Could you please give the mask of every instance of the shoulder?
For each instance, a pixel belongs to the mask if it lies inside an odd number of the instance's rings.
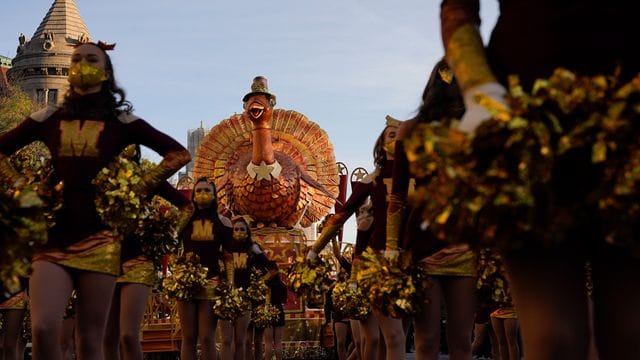
[[[117,117],[120,122],[124,124],[129,124],[142,119],[136,115],[132,113],[123,112]]]
[[[218,216],[222,224],[227,227],[231,228],[232,226],[232,224],[229,218],[220,214],[218,214]]]
[[[52,106],[50,105],[46,107],[29,115],[29,119],[30,118],[37,122],[43,122],[49,118],[56,112],[61,108],[57,106]]]

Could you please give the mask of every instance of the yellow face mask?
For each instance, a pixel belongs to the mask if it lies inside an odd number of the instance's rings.
[[[232,236],[233,236],[234,239],[238,241],[243,241],[247,239],[248,237],[248,236],[247,232],[238,232],[234,231]]]
[[[387,155],[394,156],[395,154],[395,150],[396,140],[394,140],[384,143],[383,148]]]
[[[212,204],[215,199],[215,198],[214,194],[210,193],[200,192],[201,193],[197,193],[194,197],[194,201],[198,206],[199,207],[208,207]]]
[[[99,85],[107,79],[105,72],[103,69],[81,62],[76,64],[70,68],[69,73],[68,80],[71,86],[83,89],[91,88]]]

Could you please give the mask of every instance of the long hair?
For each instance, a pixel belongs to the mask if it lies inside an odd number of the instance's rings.
[[[386,126],[380,134],[376,141],[374,146],[373,151],[374,164],[376,168],[382,169],[387,161],[387,155],[384,149],[384,143],[385,131],[391,126]]]
[[[116,115],[123,112],[127,113],[131,113],[133,110],[132,104],[127,100],[125,91],[117,85],[115,78],[114,67],[111,59],[107,52],[100,47],[96,43],[88,42],[81,45],[92,45],[99,49],[105,57],[105,71],[108,75],[107,79],[102,84],[100,91],[100,96],[104,98],[105,111],[110,112]],[[66,93],[63,102],[63,107],[68,108],[71,113],[77,101],[73,101],[78,97],[78,94],[74,92],[71,86]]]
[[[422,103],[418,110],[416,118],[418,122],[424,123],[436,121],[441,121],[444,119],[460,118],[465,111],[463,99],[456,79],[454,76],[445,81],[443,74],[450,73],[449,67],[444,57],[433,68],[422,95]]]

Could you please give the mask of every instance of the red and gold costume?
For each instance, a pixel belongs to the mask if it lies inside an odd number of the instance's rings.
[[[153,285],[157,277],[155,264],[144,256],[142,250],[138,244],[125,238],[122,244],[121,258],[122,266],[122,274],[117,278],[117,283],[137,283],[149,286]],[[164,182],[156,189],[155,194],[165,199],[178,208],[183,208],[191,203],[187,197],[168,183]]]
[[[407,198],[414,179],[409,170],[409,164],[401,136],[396,143],[394,162],[392,191],[390,197],[387,216],[387,248],[393,250],[400,248],[411,252],[414,262],[419,263],[427,275],[471,276],[475,276],[475,256],[467,245],[451,244],[436,238],[433,234],[422,227],[422,209],[413,207],[408,204]],[[414,125],[415,119],[404,125],[410,127]],[[415,185],[419,186],[422,179],[415,179]]]
[[[370,237],[362,239],[360,244],[356,244],[354,255],[360,255],[366,247],[370,247],[375,250],[380,251],[385,250],[386,236],[385,230],[386,226],[386,214],[387,198],[391,183],[391,169],[393,165],[393,161],[388,160],[383,168],[376,171],[368,176],[354,188],[352,193],[341,210],[329,219],[325,225],[322,233],[313,245],[312,249],[318,254],[337,233],[346,220],[355,213],[366,201],[370,196],[373,206],[373,228]]]
[[[63,208],[56,214],[55,225],[49,230],[48,243],[34,255],[34,261],[45,260],[71,268],[114,275],[118,275],[120,271],[120,245],[109,228],[102,223],[94,206],[95,190],[92,181],[100,170],[114,160],[128,144],[138,144],[146,146],[163,156],[188,153],[185,148],[168,136],[151,127],[148,123],[135,115],[110,109],[111,95],[101,92],[84,96],[72,95],[69,103],[74,106],[48,107],[31,115],[14,129],[0,136],[0,160],[33,141],[42,141],[50,150],[54,172],[64,183]],[[178,164],[178,168],[189,159],[185,159]]]
[[[182,242],[185,254],[191,252],[199,256],[201,265],[207,268],[207,282],[199,293],[194,294],[193,298],[197,300],[210,300],[214,298],[214,290],[220,281],[221,265],[223,261],[222,244],[232,240],[232,234],[231,221],[227,218],[214,212],[210,209],[196,209],[196,210],[181,235]]]
[[[257,244],[247,241],[242,241],[231,240],[227,243],[223,244],[224,257],[229,260],[225,261],[225,266],[231,266],[233,270],[233,286],[237,288],[242,288],[246,290],[250,285],[251,270],[254,268],[260,269],[264,273],[268,273],[270,265],[269,260],[266,255]]]
[[[312,250],[317,253],[320,253],[332,238],[336,236],[339,230],[350,216],[357,212],[366,202],[369,197],[372,203],[373,224],[368,231],[359,231],[354,249],[354,258],[353,267],[357,267],[357,257],[364,252],[367,247],[371,247],[373,250],[382,251],[386,249],[386,219],[387,200],[391,187],[391,174],[393,166],[393,161],[386,160],[383,167],[366,176],[362,181],[357,183],[353,188],[353,192],[347,200],[341,210],[331,217],[326,223],[321,234],[312,246]],[[357,271],[352,271],[352,279]]]

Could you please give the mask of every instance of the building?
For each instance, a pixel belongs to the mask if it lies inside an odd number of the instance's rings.
[[[202,141],[209,131],[204,129],[202,121],[199,128],[193,129],[188,130],[187,135],[187,147],[193,159],[195,159],[196,153],[199,146]],[[194,163],[192,160],[186,167],[187,176],[191,177],[193,167]]]
[[[90,40],[89,32],[79,12],[74,0],[54,0],[49,10],[31,38],[29,40],[23,33],[19,36],[16,56],[13,60],[11,68],[7,72],[8,78],[11,83],[18,86],[28,95],[41,104],[58,104],[62,102],[64,95],[68,89],[67,77],[69,72],[70,61],[73,50],[73,46]]]

